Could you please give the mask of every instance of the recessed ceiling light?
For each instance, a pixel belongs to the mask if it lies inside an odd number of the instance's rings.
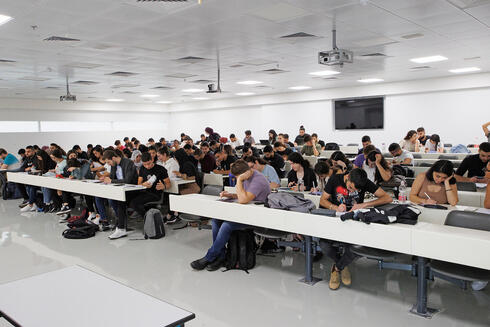
[[[290,87],[287,89],[294,90],[302,90],[311,89],[311,87],[309,86],[292,86],[294,87]]]
[[[191,88],[189,89],[183,89],[182,92],[191,93],[197,93],[204,92],[204,90],[203,89]]]
[[[320,71],[308,73],[311,75],[316,76],[328,76],[333,75],[340,74],[340,72],[331,70],[323,70],[325,71]]]
[[[426,63],[436,62],[448,60],[448,58],[440,55],[437,55],[433,56],[423,57],[410,59],[410,61],[417,63],[423,64]]]
[[[210,98],[204,97],[195,97],[191,99],[195,100],[207,100]]]
[[[237,82],[237,84],[242,85],[255,85],[264,83],[260,81],[246,80],[248,81],[243,81]]]
[[[122,102],[126,100],[117,98],[112,98],[110,99],[106,99],[107,102]]]
[[[159,101],[155,103],[162,104],[169,104],[173,102],[171,101]]]
[[[145,94],[141,95],[141,97],[146,98],[155,98],[160,97],[160,95],[152,94]]]
[[[0,25],[2,25],[8,22],[13,19],[12,17],[4,15],[0,15]]]
[[[378,78],[367,78],[365,79],[361,79],[357,80],[358,82],[365,83],[371,83],[382,82],[385,80]]]
[[[240,93],[236,93],[235,95],[240,96],[246,96],[253,95],[256,93],[250,92],[238,92]]]
[[[477,67],[464,67],[466,68],[453,69],[449,70],[449,72],[454,73],[462,73],[473,72],[480,71],[481,69]]]

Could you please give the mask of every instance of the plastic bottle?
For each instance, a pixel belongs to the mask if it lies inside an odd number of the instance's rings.
[[[382,153],[386,153],[387,151],[386,143],[382,143]]]
[[[399,189],[398,202],[402,204],[407,202],[407,189],[405,181],[402,181],[399,187]]]

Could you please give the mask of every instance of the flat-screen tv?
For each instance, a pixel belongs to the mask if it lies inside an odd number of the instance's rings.
[[[339,130],[352,129],[383,129],[384,123],[384,97],[372,97],[368,98],[358,98],[334,100],[334,111],[335,129]]]

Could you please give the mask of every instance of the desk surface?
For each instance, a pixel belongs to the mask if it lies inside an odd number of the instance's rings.
[[[67,268],[0,285],[0,311],[23,327],[56,326],[82,327],[139,326],[149,327],[176,326],[195,318],[194,314],[160,300],[78,266],[73,266]]]

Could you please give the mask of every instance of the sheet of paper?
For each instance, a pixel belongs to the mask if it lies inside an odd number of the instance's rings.
[[[475,183],[476,187],[479,188],[486,188],[487,186],[487,184],[483,183]]]
[[[490,215],[490,209],[482,208],[478,208],[476,211],[476,212],[488,214]]]

